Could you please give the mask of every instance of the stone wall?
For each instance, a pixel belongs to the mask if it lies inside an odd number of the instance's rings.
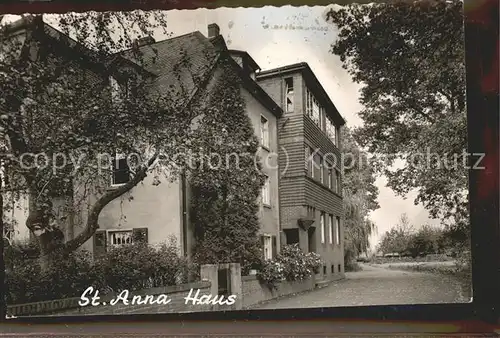
[[[256,276],[244,276],[242,279],[242,294],[243,308],[248,308],[259,303],[285,296],[306,291],[313,290],[315,287],[315,277],[300,281],[284,281],[278,284],[276,288],[272,289],[266,285],[260,283]]]

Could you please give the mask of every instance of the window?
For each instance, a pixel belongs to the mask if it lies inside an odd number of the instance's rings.
[[[329,243],[332,244],[333,244],[333,235],[334,219],[333,215],[330,214],[329,217]]]
[[[320,105],[319,103],[309,90],[306,90],[306,114],[322,129],[323,129],[321,125],[321,116],[323,109]]]
[[[130,179],[130,170],[128,164],[127,158],[121,155],[116,155],[116,156],[112,161],[112,166],[113,170],[112,177],[112,185],[121,185],[127,183]]]
[[[148,227],[142,228],[136,228],[124,230],[122,229],[115,229],[109,230],[97,229],[93,237],[93,251],[94,257],[99,257],[106,253],[108,247],[117,246],[127,245],[135,243],[149,243],[148,238]]]
[[[336,169],[335,170],[335,192],[340,193],[341,191],[340,173],[340,171]]]
[[[320,125],[319,125],[322,131],[323,130],[324,132],[325,128],[325,123],[326,115],[324,107],[320,106]]]
[[[312,177],[313,179],[315,176],[315,172],[316,166],[314,163],[315,157],[317,156],[313,155],[316,152],[310,147],[306,146],[305,149],[305,153],[306,167],[308,175]]]
[[[263,116],[261,116],[261,123],[260,127],[261,135],[261,145],[264,147],[269,148],[269,123],[267,119]]]
[[[118,246],[132,244],[133,235],[133,231],[132,230],[128,230],[124,231],[120,230],[121,231],[108,231],[108,243],[113,246]]]
[[[320,156],[319,158],[319,162],[320,174],[320,181],[323,185],[324,181],[324,169],[323,160]]]
[[[332,180],[333,180],[332,173],[332,169],[328,169],[328,186],[331,190],[332,188],[333,183]],[[331,168],[331,166],[327,166],[330,168]]]
[[[339,245],[340,245],[340,217],[337,216],[336,219],[335,236],[336,244]]]
[[[320,124],[320,107],[317,101],[313,98],[312,111],[312,117],[314,122],[319,126]]]
[[[314,149],[311,148],[310,150],[311,154],[313,154],[314,155],[310,156],[311,166],[311,177],[314,178],[316,177],[316,171],[315,173],[317,166],[316,164],[318,160],[318,155],[316,154],[315,153]]]
[[[334,266],[332,263],[331,268],[331,273],[334,274]]]
[[[325,243],[325,214],[323,211],[321,214],[321,220],[320,218],[321,224],[320,223],[321,230],[321,243]]]
[[[264,235],[263,238],[264,246],[263,244],[264,252],[264,259],[269,260],[273,259],[272,258],[272,237],[269,235]]]
[[[326,133],[327,135],[334,144],[337,145],[337,128],[330,118],[328,117],[326,117]]]
[[[133,82],[131,78],[129,78],[119,83],[116,78],[110,76],[109,81],[111,89],[111,97],[112,103],[116,105],[122,102],[126,99],[130,99],[137,94],[137,83]]]
[[[340,186],[339,171],[336,169],[334,169],[333,173],[334,175],[332,185],[333,183],[333,191],[337,193],[339,193]]]
[[[286,78],[285,81],[285,98],[286,112],[293,112],[294,110],[294,95],[293,82],[293,78]]]
[[[119,103],[121,101],[122,97],[122,92],[119,84],[115,78],[114,77],[110,77],[111,97],[112,103],[115,104]]]
[[[271,201],[270,194],[270,181],[268,176],[266,176],[264,185],[262,188],[262,203],[265,205],[270,205],[270,199]]]

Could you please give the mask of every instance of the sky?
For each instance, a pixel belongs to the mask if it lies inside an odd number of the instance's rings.
[[[260,66],[264,70],[299,62],[307,62],[339,111],[346,121],[349,127],[361,126],[363,122],[357,114],[362,108],[359,102],[359,84],[353,83],[349,74],[343,68],[339,57],[331,53],[331,45],[337,38],[337,28],[324,20],[325,13],[333,6],[338,9],[339,5],[326,6],[289,6],[277,7],[267,6],[259,8],[220,8],[213,10],[204,9],[190,10],[175,10],[166,12],[168,25],[167,31],[175,36],[199,30],[202,34],[207,35],[207,26],[211,23],[217,23],[229,49],[246,50]],[[386,179],[382,176],[375,182],[379,189],[378,201],[380,205],[379,209],[371,213],[370,218],[376,225],[377,229],[371,240],[371,247],[374,248],[383,233],[399,222],[401,214],[406,213],[411,223],[417,228],[423,224],[438,225],[437,221],[429,219],[429,214],[423,207],[414,203],[417,191],[410,192],[406,197],[396,196],[390,188],[386,187]],[[7,16],[2,22],[16,20],[19,16]],[[159,33],[154,37],[157,41],[167,38]]]

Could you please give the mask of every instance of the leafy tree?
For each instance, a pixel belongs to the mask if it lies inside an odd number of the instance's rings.
[[[364,107],[359,115],[365,124],[355,130],[356,140],[378,159],[383,159],[384,163],[377,162],[379,171],[388,177],[388,186],[404,197],[410,190],[417,189],[419,193],[414,203],[422,203],[429,211],[432,217],[438,218],[464,232],[468,233],[467,212],[467,171],[463,163],[463,153],[466,147],[464,42],[462,0],[447,1],[424,1],[408,3],[404,1],[366,5],[351,4],[337,11],[331,10],[325,17],[339,29],[338,39],[332,46],[332,52],[338,55],[355,82],[362,84],[360,101]],[[390,167],[397,160],[402,160],[405,164],[402,168],[394,169]]]
[[[414,257],[421,255],[434,254],[438,253],[439,249],[439,243],[441,239],[443,232],[441,229],[434,228],[428,225],[425,225],[412,235],[408,244],[407,251]]]
[[[379,245],[379,250],[385,254],[390,253],[394,253],[405,254],[408,252],[411,240],[414,233],[414,229],[409,220],[406,214],[402,214],[400,218],[399,222],[383,235]]]
[[[376,178],[372,167],[367,162],[367,154],[361,150],[351,134],[351,132],[346,126],[342,132],[342,144],[344,156],[344,162],[343,189],[345,218],[344,222],[345,226],[344,259],[347,266],[362,253],[367,251],[369,247],[369,239],[376,225],[369,218],[369,213],[379,207],[377,200],[378,190],[374,183]]]
[[[199,264],[237,262],[241,264],[244,271],[248,271],[253,266],[260,263],[262,252],[258,238],[259,224],[258,216],[259,206],[259,198],[264,181],[260,160],[256,155],[259,148],[252,124],[246,112],[244,99],[241,97],[240,80],[227,64],[223,68],[224,77],[219,77],[209,100],[209,114],[204,114],[194,135],[193,149],[202,149],[201,154],[197,154],[196,165],[189,169],[187,175],[192,190],[191,207],[195,238],[194,257]]]
[[[380,250],[385,253],[393,253],[408,254],[414,257],[430,254],[445,253],[456,245],[448,238],[447,230],[429,225],[423,225],[418,231],[414,231],[412,226],[407,219],[406,215],[402,215],[400,222],[389,231],[385,233],[380,242]]]
[[[31,27],[30,34],[17,34],[11,24],[0,29],[1,52],[0,69],[0,124],[1,140],[7,145],[1,159],[10,183],[1,193],[25,192],[29,196],[30,204],[27,226],[38,241],[41,267],[47,270],[56,252],[68,253],[79,247],[93,235],[98,226],[99,214],[107,204],[129,192],[152,173],[157,177],[162,174],[175,179],[175,167],[157,165],[159,158],[170,156],[179,145],[189,138],[191,114],[189,98],[180,86],[178,90],[159,93],[148,91],[151,78],[148,74],[123,58],[121,54],[111,54],[134,46],[134,37],[152,35],[153,29],[166,28],[166,17],[158,12],[106,12],[68,13],[47,18],[67,36],[43,23],[41,16],[24,18],[27,27]],[[107,153],[115,158],[117,152],[138,155],[129,159],[130,180],[116,189],[109,189],[111,158],[100,156]],[[82,210],[88,210],[86,219],[82,220],[84,229],[73,238],[63,238],[63,227],[75,220]],[[142,66],[145,59],[139,49],[133,48],[129,50],[137,65]],[[113,92],[107,75],[115,76],[122,89],[119,93]],[[56,206],[63,204],[65,211],[62,218],[55,213]],[[41,158],[22,154],[42,154]]]

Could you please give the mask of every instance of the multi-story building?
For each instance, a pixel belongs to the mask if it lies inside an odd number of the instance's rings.
[[[277,120],[283,111],[255,81],[255,73],[260,67],[247,53],[228,50],[216,24],[208,26],[209,37],[205,36],[198,31],[158,42],[151,38],[137,40],[135,46],[143,54],[140,62],[134,58],[135,53],[123,52],[115,59],[120,62],[114,68],[127,67],[128,71],[139,72],[149,79],[148,89],[165,97],[172,94],[172,88],[180,94],[187,93],[191,102],[205,102],[211,91],[219,85],[219,80],[227,74],[227,65],[241,80],[241,94],[246,105],[245,109],[261,144],[259,155],[263,164],[263,170],[267,178],[261,193],[259,217],[265,257],[272,258],[279,251],[279,222],[278,163],[275,155],[278,151]],[[189,208],[190,195],[189,182],[183,175],[173,182],[165,180],[159,185],[153,184],[155,178],[149,175],[129,192],[115,199],[105,206],[99,216],[99,228],[92,238],[81,246],[97,255],[110,246],[127,244],[139,237],[151,244],[160,243],[175,237],[183,253],[189,257],[194,243],[193,227],[190,221]],[[130,181],[132,176],[125,158],[115,158],[107,191],[116,189]],[[89,209],[84,206],[70,221],[60,225],[66,241],[71,240],[84,231]],[[65,39],[64,34],[58,32],[45,23],[22,21],[13,25],[22,35],[36,30],[44,40],[47,30]],[[110,99],[118,97],[116,92],[126,90],[127,81],[119,76],[98,74],[108,85]],[[28,211],[28,200],[22,197],[23,206],[17,202],[15,218],[20,229],[24,229]],[[16,239],[28,239],[29,231],[17,233]],[[91,195],[86,200],[91,205],[100,197]]]
[[[291,65],[257,73],[257,80],[260,85],[283,109],[284,113],[278,122],[279,146],[279,162],[281,175],[279,184],[280,216],[280,225],[282,229],[282,244],[298,243],[304,251],[320,253],[325,263],[320,272],[325,279],[340,278],[344,274],[343,241],[344,233],[343,224],[341,148],[340,129],[346,123],[306,62]]]
[[[121,54],[119,67],[139,68],[150,80],[150,89],[165,94],[172,88],[181,88],[188,93],[209,93],[225,74],[222,65],[229,62],[231,69],[242,80],[241,93],[246,105],[246,110],[261,145],[259,152],[264,164],[263,169],[268,178],[262,190],[259,215],[265,258],[274,258],[282,244],[299,243],[303,250],[320,253],[325,263],[319,274],[330,280],[343,275],[342,181],[341,177],[340,130],[345,122],[307,64],[302,63],[260,72],[260,68],[247,52],[228,49],[216,24],[210,24],[207,38],[198,31],[158,42],[151,38],[139,39],[135,45],[144,53],[140,64],[126,51]],[[174,235],[184,254],[189,256],[194,243],[193,228],[190,222],[189,207],[190,196],[189,181],[183,176],[173,182],[164,181],[159,185],[153,184],[154,178],[149,176],[128,193],[114,200],[104,207],[99,217],[99,230],[82,247],[98,254],[109,246],[126,244],[133,241],[137,232],[150,244],[163,242]],[[109,180],[111,190],[127,183],[131,179],[125,160],[118,160]],[[64,240],[70,240],[83,231],[88,211],[84,208],[71,224],[64,224]],[[29,202],[22,198],[24,205],[16,209],[19,228],[23,230]],[[123,90],[124,82],[112,76],[107,79],[97,72],[102,81],[108,81],[111,95],[113,90]],[[63,35],[43,23],[45,30]],[[18,24],[24,31],[37,28]],[[192,100],[205,100],[200,94]],[[189,57],[189,63],[182,62],[185,55]],[[89,204],[96,200],[97,196],[89,199]]]
[[[147,71],[155,74],[152,89],[161,91],[171,88],[172,83],[176,88],[183,87],[190,93],[196,85],[190,74],[196,74],[201,71],[213,71],[205,87],[209,90],[217,85],[217,80],[224,75],[222,64],[229,56],[233,71],[239,75],[243,83],[241,93],[246,105],[246,110],[254,127],[255,133],[261,143],[259,155],[263,163],[263,170],[267,177],[260,201],[261,206],[259,216],[261,227],[261,238],[264,245],[264,256],[271,259],[279,249],[279,219],[278,164],[275,155],[278,151],[277,120],[282,113],[281,109],[255,81],[255,72],[260,67],[247,53],[228,50],[216,24],[211,24],[208,28],[208,38],[198,31],[162,41],[156,42],[151,39],[138,43],[143,55],[155,57],[157,61],[149,63],[148,60],[141,60]],[[185,255],[190,256],[194,241],[193,231],[189,215],[189,181],[184,177],[180,177],[178,181],[154,186],[150,181],[154,178],[146,178],[144,183],[135,187],[132,191],[134,198],[131,202],[124,196],[113,201],[102,211],[99,220],[100,229],[96,232],[93,243],[86,243],[95,252],[102,251],[106,245],[115,245],[119,242],[130,242],[133,237],[134,228],[140,226],[148,238],[149,243],[162,242],[172,235],[177,239]],[[194,68],[185,71],[180,77],[174,74],[175,65],[182,61],[182,55],[189,55],[189,66]],[[128,178],[124,177],[119,184],[127,183]]]

